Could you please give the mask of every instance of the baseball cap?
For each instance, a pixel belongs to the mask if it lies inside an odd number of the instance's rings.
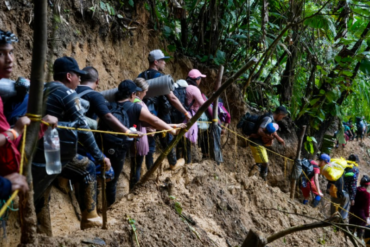
[[[154,50],[150,52],[148,58],[149,62],[153,62],[159,60],[165,59],[169,59],[170,58],[169,56],[165,56],[163,52],[159,49],[155,50]]]
[[[53,67],[53,69],[54,75],[59,74],[71,72],[75,72],[77,74],[82,75],[86,75],[87,73],[86,71],[80,70],[77,62],[74,58],[65,56],[55,60]]]
[[[188,78],[189,77],[193,79],[199,78],[200,77],[204,78],[207,76],[203,74],[198,70],[196,69],[192,69],[188,74]]]
[[[324,162],[329,163],[331,159],[330,156],[324,153],[320,155],[319,160],[322,161],[326,161]]]
[[[370,179],[367,175],[363,175],[362,179],[361,177],[360,185],[362,186],[369,185],[370,183]]]
[[[274,133],[275,131],[276,133],[276,129],[273,124],[274,123],[269,123],[266,127],[266,131],[270,134]]]
[[[133,81],[129,80],[124,80],[119,84],[118,89],[119,92],[129,92],[129,94],[136,92],[139,92],[144,91],[139,87],[137,87],[135,83]]]

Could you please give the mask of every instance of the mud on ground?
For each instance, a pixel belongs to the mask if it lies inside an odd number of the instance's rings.
[[[326,215],[322,207],[316,209],[300,204],[301,198],[290,200],[289,194],[282,191],[279,187],[273,186],[270,181],[266,183],[256,176],[248,177],[248,172],[253,163],[249,149],[238,146],[236,151],[234,142],[230,139],[224,150],[225,162],[219,166],[211,160],[206,160],[188,165],[187,169],[183,169],[173,172],[165,168],[157,183],[155,178],[128,195],[127,177],[129,173],[128,162],[121,176],[121,182],[119,192],[121,198],[108,211],[109,230],[97,229],[79,230],[79,223],[75,215],[68,196],[53,187],[51,201],[51,213],[53,232],[54,237],[39,236],[40,246],[100,246],[98,245],[85,245],[81,241],[88,241],[97,237],[105,241],[107,246],[136,246],[132,229],[128,222],[128,217],[135,220],[140,246],[222,246],[229,247],[241,246],[249,230],[256,229],[268,236],[279,231],[290,227],[313,222],[314,220],[307,218],[324,219]],[[267,246],[352,246],[344,238],[342,233],[337,232],[331,226],[322,229],[300,232],[275,241]],[[15,246],[19,238],[19,230],[12,226],[17,223],[13,214],[9,227],[8,246]],[[277,181],[276,177],[281,176],[283,181],[283,163],[274,161],[272,167],[272,171],[279,171],[279,175],[270,174],[271,182]],[[181,204],[182,212],[191,223],[187,222],[177,214],[175,208],[175,201]]]

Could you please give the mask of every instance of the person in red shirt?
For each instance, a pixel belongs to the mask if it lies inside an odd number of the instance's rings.
[[[366,175],[364,175],[360,181],[360,185],[357,189],[354,205],[352,206],[351,207],[350,212],[353,213],[349,215],[349,223],[352,224],[361,226],[365,226],[370,224],[369,212],[370,206],[370,178]],[[357,236],[361,238],[363,238],[364,229],[357,229]],[[357,217],[353,216],[352,214],[356,215]]]
[[[304,175],[301,179],[305,180],[305,183],[301,183],[300,187],[304,198],[303,203],[303,204],[307,204],[309,200],[311,191],[313,193],[315,197],[312,203],[313,207],[317,207],[323,195],[322,191],[320,190],[319,177],[320,172],[320,168],[316,162],[317,161],[311,160],[310,162],[313,166],[313,174],[309,181],[307,181],[307,179]]]
[[[12,128],[7,121],[4,112],[4,105],[0,94],[0,171],[0,182],[1,199],[7,199],[12,191],[19,190],[22,192],[28,191],[28,185],[25,177],[19,174],[20,153],[17,148],[21,139],[21,135],[23,134],[25,126],[30,124],[30,119],[26,116],[22,116],[17,120]],[[0,30],[0,79],[6,78],[10,78],[14,67],[14,54],[13,52],[14,48],[12,43],[17,42],[18,38],[13,33]],[[56,126],[58,120],[56,118],[49,116],[45,116],[43,120],[55,126]]]

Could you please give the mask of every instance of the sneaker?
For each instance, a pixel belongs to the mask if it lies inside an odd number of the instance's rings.
[[[176,170],[184,166],[185,165],[185,161],[184,158],[179,158],[181,159],[178,159],[176,164],[174,165],[170,165],[170,169],[172,170]]]

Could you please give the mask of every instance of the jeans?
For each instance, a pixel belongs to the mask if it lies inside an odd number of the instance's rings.
[[[186,162],[186,164],[190,164],[192,162],[191,149],[191,142],[187,139],[183,139],[186,137],[182,138],[178,144],[176,149],[176,153],[177,159],[181,159],[179,158],[184,157]]]
[[[162,137],[162,134],[156,135],[159,136],[159,137],[162,148],[162,149],[166,149],[167,148],[169,143],[173,140],[173,136],[171,134],[167,133],[168,134],[164,137]],[[176,165],[177,161],[176,154],[174,149],[171,149],[171,150],[167,156],[167,157],[169,164],[173,166]],[[159,118],[168,124],[171,124],[171,119],[169,114],[165,114],[167,115],[159,115]]]
[[[154,163],[154,159],[153,156],[155,152],[156,148],[156,144],[155,137],[151,136],[148,136],[149,152],[145,157],[146,163],[146,167],[147,165],[148,170],[152,167]]]
[[[144,157],[145,156],[141,156],[137,155],[136,157],[131,157],[131,165],[130,182],[130,189],[132,189],[135,184],[140,180],[141,174],[142,164]],[[149,171],[150,167],[148,169],[148,165],[147,164],[147,168]]]
[[[111,149],[108,149],[106,153],[105,152],[106,155],[110,160],[115,174],[114,179],[106,183],[106,191],[107,205],[109,206],[113,204],[115,202],[116,198],[116,186],[120,175],[122,171],[127,152],[129,150],[121,150],[115,149],[114,153],[110,154]]]
[[[209,134],[208,130],[203,130],[205,131],[199,131],[199,134],[198,143],[201,148],[201,149],[203,156],[208,156],[209,154],[209,145],[210,145],[208,136]]]

